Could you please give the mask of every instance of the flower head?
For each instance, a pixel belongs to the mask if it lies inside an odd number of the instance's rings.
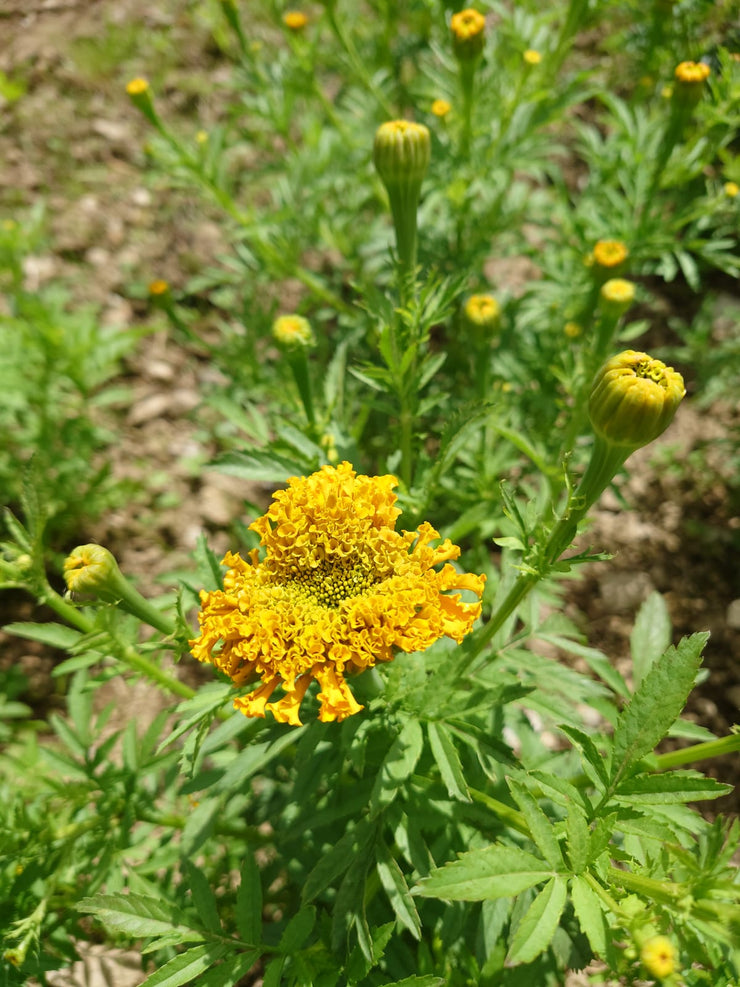
[[[542,59],[542,56],[540,52],[534,49],[526,49],[522,56],[525,63],[529,66],[535,66],[541,63]]]
[[[447,116],[451,109],[451,104],[446,99],[438,98],[433,101],[431,105],[431,111],[433,115],[439,118],[443,118]]]
[[[626,312],[633,302],[635,297],[635,284],[625,279],[619,278],[611,278],[604,283],[600,290],[600,306],[605,314],[618,318]]]
[[[347,461],[336,466],[327,466],[307,477],[291,477],[288,488],[276,492],[268,512],[251,525],[265,550],[254,549],[247,560],[229,552],[223,561],[229,568],[221,591],[201,593],[200,636],[190,644],[197,660],[213,663],[238,685],[259,678],[262,682],[251,694],[235,700],[235,707],[248,716],[263,716],[268,708],[278,721],[299,724],[299,704],[312,680],[319,682],[320,721],[344,720],[361,709],[344,677],[393,659],[396,652],[422,651],[444,635],[460,642],[480,613],[480,602],[466,603],[452,590],[470,590],[480,598],[486,577],[457,572],[450,563],[460,552],[448,539],[433,547],[440,535],[426,522],[415,531],[396,532],[395,477],[358,475]],[[279,684],[285,693],[279,701],[267,702]]]
[[[489,294],[474,294],[468,298],[463,310],[464,316],[468,324],[477,329],[494,332],[500,327],[501,317],[501,312],[499,304],[495,298]]]
[[[617,267],[625,261],[629,254],[627,247],[622,241],[614,240],[600,240],[595,245],[592,252],[593,262],[596,266],[603,268],[612,269]]]
[[[729,181],[724,184],[723,189],[725,195],[729,198],[735,199],[740,193],[740,185],[733,181]]]
[[[711,73],[710,66],[702,62],[684,61],[677,66],[674,73],[675,83],[672,93],[673,104],[679,109],[690,110],[700,101],[705,83]]]
[[[457,58],[463,61],[467,61],[476,58],[482,53],[485,41],[485,17],[473,8],[467,8],[451,16],[450,25],[454,52]]]
[[[572,339],[576,338],[582,334],[582,327],[578,322],[570,320],[566,322],[563,327],[564,334]]]
[[[301,316],[293,314],[278,317],[274,322],[272,328],[273,338],[281,345],[291,349],[300,348],[307,348],[313,345],[315,341],[314,333],[308,320]]]
[[[285,13],[282,18],[283,22],[288,29],[294,31],[299,31],[306,27],[308,23],[308,17],[303,11],[290,10]]]
[[[160,298],[168,294],[170,289],[169,283],[165,280],[161,279],[156,279],[149,283],[148,290],[151,296]]]
[[[405,120],[396,120],[384,123],[377,129],[374,142],[373,158],[376,169],[386,187],[419,185],[425,174],[430,160],[431,148],[429,129],[423,125]]]
[[[664,979],[672,974],[676,969],[677,955],[676,947],[669,938],[663,935],[656,935],[647,940],[642,946],[640,953],[641,962],[650,975],[660,979]]]
[[[149,84],[147,80],[141,77],[137,77],[129,81],[126,86],[126,91],[130,97],[139,96],[149,91]]]
[[[685,393],[683,377],[672,368],[642,352],[626,350],[606,362],[596,376],[590,396],[589,411],[593,428],[597,435],[613,445],[636,449],[654,440],[668,427]]]
[[[69,593],[78,598],[89,596],[104,600],[116,600],[120,595],[120,584],[123,578],[115,558],[109,550],[97,544],[88,544],[76,547],[65,559],[63,573]]]

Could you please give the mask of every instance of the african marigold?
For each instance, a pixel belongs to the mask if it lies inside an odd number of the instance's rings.
[[[622,241],[614,240],[600,240],[594,246],[592,255],[593,261],[597,266],[610,269],[617,267],[625,261],[628,256],[629,252],[626,246]]]
[[[663,980],[675,972],[678,957],[676,947],[670,939],[663,935],[656,935],[647,940],[643,945],[640,952],[640,960],[647,971],[653,976]]]
[[[485,30],[486,24],[485,17],[473,8],[467,8],[451,16],[450,27],[454,52],[457,58],[463,61],[477,58],[483,50],[485,42]]]
[[[269,510],[249,527],[259,535],[264,554],[255,548],[247,560],[229,552],[222,563],[228,566],[223,590],[201,593],[200,636],[190,644],[195,659],[214,664],[238,685],[260,678],[262,683],[252,693],[236,699],[233,705],[248,717],[262,717],[268,708],[279,722],[300,725],[299,708],[311,680],[319,682],[320,721],[340,721],[361,710],[344,677],[393,659],[395,652],[423,651],[444,634],[460,643],[480,613],[485,577],[458,572],[450,563],[461,551],[447,539],[433,547],[440,534],[426,521],[415,531],[396,532],[395,476],[359,476],[347,461],[335,467],[327,466],[307,477],[291,477],[288,488],[275,493]],[[453,590],[471,590],[479,601],[466,603]],[[279,684],[285,694],[276,702],[267,702]]]

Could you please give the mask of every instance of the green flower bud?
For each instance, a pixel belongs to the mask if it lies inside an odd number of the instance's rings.
[[[684,61],[677,66],[674,74],[675,82],[672,92],[672,102],[679,107],[692,108],[699,102],[705,87],[705,83],[711,72],[710,67],[702,62]]]
[[[65,579],[69,593],[76,599],[87,597],[112,602],[120,598],[120,585],[124,578],[112,553],[101,545],[87,544],[76,548],[66,559],[63,567]]]
[[[604,314],[613,318],[619,318],[626,312],[634,301],[635,293],[635,284],[627,280],[619,278],[612,278],[605,282],[600,289],[599,305]]]
[[[397,120],[384,123],[378,129],[375,136],[373,156],[375,166],[383,182],[390,191],[391,187],[420,185],[428,168],[431,147],[429,130],[423,125],[404,120]]]
[[[282,346],[289,349],[302,348],[309,348],[315,344],[315,337],[309,321],[303,317],[295,314],[279,316],[274,322],[272,328],[273,338]]]
[[[589,413],[595,433],[610,444],[634,450],[654,440],[668,427],[685,393],[683,377],[670,367],[642,352],[627,350],[607,361],[596,376],[590,396]]]
[[[155,109],[149,83],[145,78],[137,77],[128,82],[126,86],[126,91],[132,103],[143,115],[147,119],[157,128],[161,128],[161,124]]]

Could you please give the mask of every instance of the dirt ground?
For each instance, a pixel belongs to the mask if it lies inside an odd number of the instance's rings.
[[[0,99],[0,220],[43,200],[52,236],[48,249],[28,260],[25,277],[30,288],[61,278],[71,282],[77,300],[99,303],[105,323],[123,326],[160,320],[162,329],[149,336],[125,368],[132,399],[118,420],[117,474],[143,484],[148,492],[91,525],[80,540],[96,540],[114,549],[124,570],[150,591],[163,590],[156,577],[185,566],[202,530],[217,553],[228,548],[228,524],[241,513],[244,499],[266,499],[266,492],[200,467],[213,453],[206,431],[192,414],[213,371],[170,341],[161,316],[149,309],[145,286],[156,277],[177,285],[226,249],[215,219],[195,196],[165,194],[143,167],[147,129],[125,95],[125,81],[137,74],[151,77],[152,58],[161,59],[168,82],[160,94],[168,113],[185,115],[197,99],[202,122],[218,116],[218,81],[224,65],[193,5],[175,0],[152,4],[146,0],[0,0],[0,70],[7,79],[21,79],[27,92],[18,100]],[[739,485],[726,471],[720,444],[740,420],[740,403],[702,410],[690,397],[664,441],[635,455],[619,487],[629,512],[611,492],[604,496],[584,541],[616,556],[610,562],[594,564],[569,589],[568,610],[594,644],[627,668],[630,632],[639,605],[653,589],[664,594],[677,636],[708,628],[712,633],[706,656],[709,674],[690,700],[689,715],[721,736],[737,722],[740,703],[740,585],[736,555],[740,546]],[[29,700],[40,708],[53,701],[53,653],[0,633],[0,663],[20,662],[30,680]],[[33,615],[32,601],[8,593],[0,603],[0,618],[16,620]],[[710,770],[724,781],[740,785],[740,758],[725,758]],[[670,468],[671,459],[700,462],[695,474],[682,470],[679,482]],[[738,812],[738,792],[713,804],[712,811]],[[99,971],[58,983],[109,983]],[[738,285],[723,285],[737,312]],[[137,983],[118,972],[116,987]],[[136,47],[144,34],[149,38],[145,51]],[[100,967],[100,958],[92,957],[90,970]]]

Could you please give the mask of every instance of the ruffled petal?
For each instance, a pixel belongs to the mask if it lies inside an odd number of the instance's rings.
[[[264,717],[265,713],[265,707],[267,702],[280,681],[279,676],[276,675],[266,681],[259,687],[247,696],[235,698],[233,706],[248,717]]]
[[[269,703],[267,707],[272,713],[276,720],[281,723],[288,723],[292,725],[302,725],[299,716],[299,707],[313,678],[311,674],[307,673],[296,680],[293,688],[289,691],[277,702]]]
[[[317,672],[316,677],[321,687],[318,697],[321,703],[319,714],[319,719],[323,722],[341,721],[365,708],[356,701],[343,677],[337,674],[333,667],[327,666]]]

